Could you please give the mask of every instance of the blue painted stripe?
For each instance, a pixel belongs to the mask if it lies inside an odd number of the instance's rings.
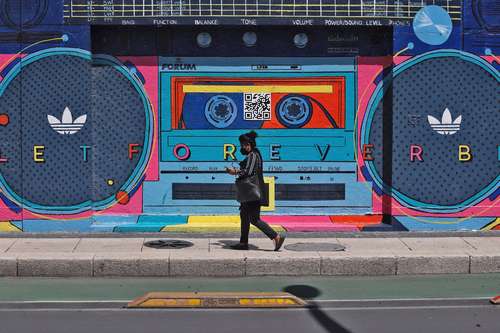
[[[492,222],[493,218],[489,217],[472,218],[464,220],[461,218],[447,218],[425,217],[419,217],[399,216],[394,218],[409,230],[414,231],[448,231],[471,230],[481,230],[483,227]]]

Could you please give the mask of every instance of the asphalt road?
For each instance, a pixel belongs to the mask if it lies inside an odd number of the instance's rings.
[[[140,333],[144,332],[181,333],[187,332],[214,333],[276,332],[297,333],[333,332],[372,333],[432,333],[436,332],[455,333],[487,332],[500,333],[500,305],[492,305],[487,301],[491,297],[500,294],[500,274],[467,274],[461,275],[388,276],[384,277],[267,277],[207,279],[165,278],[107,278],[76,279],[50,278],[0,278],[0,333]],[[159,310],[123,309],[127,302],[150,291],[253,291],[257,292],[284,291],[290,292],[318,306],[301,309],[178,309]]]
[[[121,309],[119,305],[96,309],[95,304],[86,308],[73,308],[63,303],[55,303],[46,308],[47,304],[29,309],[0,308],[0,332],[11,333],[90,333],[183,332],[251,333],[262,332],[313,333],[317,332],[390,333],[452,332],[456,333],[487,332],[496,333],[500,332],[500,306],[490,305],[486,299],[457,301],[447,300],[430,302],[426,300],[402,301],[373,300],[367,303],[362,301],[351,301],[344,304],[329,304],[323,301],[322,306],[304,309],[203,309],[188,310],[178,309],[161,310]]]

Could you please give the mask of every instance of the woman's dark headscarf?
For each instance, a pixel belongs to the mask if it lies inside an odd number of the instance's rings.
[[[260,151],[256,148],[256,139],[258,135],[257,134],[255,131],[250,131],[250,132],[243,134],[239,136],[239,140],[240,144],[250,144],[253,150],[260,155]],[[241,150],[242,154],[246,155],[247,153],[242,148]]]
[[[255,131],[251,131],[251,132],[246,133],[239,136],[239,140],[241,144],[246,144],[248,143],[253,147],[251,148],[255,148],[256,144],[256,140],[257,134]]]

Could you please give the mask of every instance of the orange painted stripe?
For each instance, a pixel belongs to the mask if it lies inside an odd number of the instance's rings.
[[[377,224],[381,223],[382,219],[382,215],[336,215],[334,216],[330,216],[330,220],[334,223],[342,223],[360,225],[373,224]]]

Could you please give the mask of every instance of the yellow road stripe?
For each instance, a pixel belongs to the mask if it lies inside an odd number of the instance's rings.
[[[237,85],[183,85],[183,93],[332,93],[332,85],[251,85],[247,86]]]

